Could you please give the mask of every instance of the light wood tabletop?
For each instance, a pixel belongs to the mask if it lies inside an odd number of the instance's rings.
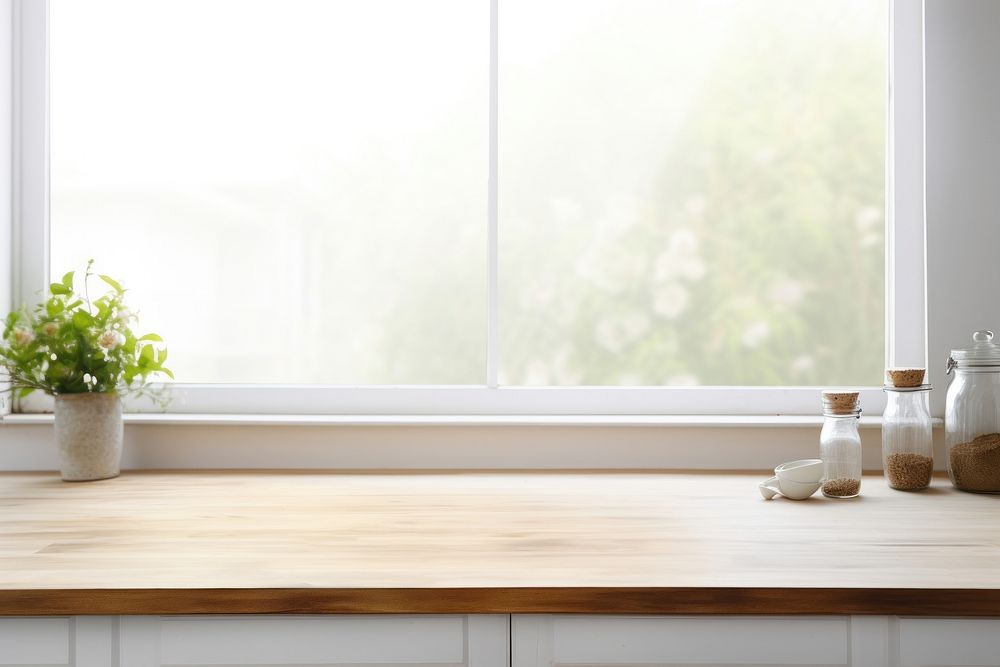
[[[461,473],[193,472],[128,472],[116,479],[90,483],[62,483],[55,473],[0,473],[0,614],[339,613],[830,613],[1000,616],[1000,497],[954,491],[946,479],[936,478],[929,490],[913,493],[891,491],[881,477],[866,476],[859,499],[762,500],[756,487],[763,474],[465,472]]]

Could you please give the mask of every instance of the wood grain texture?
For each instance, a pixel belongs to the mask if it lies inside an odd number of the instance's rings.
[[[880,477],[865,477],[861,497],[853,500],[762,501],[756,490],[759,474],[606,473],[337,474],[313,472],[127,473],[117,479],[85,484],[63,484],[52,474],[0,474],[0,615],[262,613],[466,613],[779,614],[1000,615],[1000,498],[952,491],[946,479],[936,479],[926,492],[892,492]]]

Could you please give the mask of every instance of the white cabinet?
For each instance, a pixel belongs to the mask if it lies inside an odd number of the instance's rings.
[[[1000,619],[919,619],[888,617],[800,616],[789,617],[703,616],[698,617],[521,615],[512,617],[512,667],[557,667],[590,663],[604,667],[724,665],[728,666],[785,665],[884,667],[1000,666]]]
[[[848,616],[717,616],[471,615],[247,616],[155,616],[0,618],[0,667],[284,667],[428,666],[441,667],[553,667],[595,665],[603,667],[738,666],[889,667],[1000,666],[1000,619],[943,619]]]
[[[39,667],[43,666],[74,667],[109,667],[114,665],[114,649],[112,641],[116,619],[110,617],[91,616],[77,617],[0,618],[0,667]]]
[[[544,616],[515,616],[512,628],[513,667],[552,667],[590,663],[607,665],[850,665],[850,617],[756,617]]]
[[[367,616],[122,616],[120,634],[121,667],[206,667],[214,665],[401,665],[447,665],[474,667],[508,667],[508,616]]]
[[[306,616],[280,616],[150,616],[0,619],[0,667],[131,667],[290,666],[332,667],[344,665],[388,666],[509,667],[509,615],[444,616],[424,615]]]
[[[958,667],[992,665],[1000,665],[1000,619],[943,619],[901,618],[898,622],[899,650],[899,667],[937,667],[941,666]]]

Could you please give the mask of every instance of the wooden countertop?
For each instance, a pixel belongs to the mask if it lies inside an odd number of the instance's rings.
[[[231,613],[779,613],[1000,615],[1000,497],[957,492],[942,478],[919,494],[891,491],[880,477],[865,477],[860,499],[763,500],[755,489],[763,474],[569,473],[351,474],[247,471],[227,472],[126,473],[117,479],[91,483],[62,483],[54,473],[0,473],[0,615]]]

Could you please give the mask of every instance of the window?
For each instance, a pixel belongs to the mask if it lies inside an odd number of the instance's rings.
[[[898,345],[893,301],[895,248],[901,233],[891,215],[899,179],[884,167],[895,128],[886,83],[892,6],[888,2],[815,0],[684,2],[585,0],[286,2],[212,0],[157,3],[51,0],[47,11],[22,6],[21,31],[48,31],[49,96],[22,90],[21,109],[49,105],[50,136],[22,115],[24,179],[29,186],[46,178],[25,156],[35,150],[50,155],[50,209],[24,198],[20,224],[49,223],[52,274],[97,258],[100,268],[131,285],[145,325],[164,334],[179,381],[179,411],[787,413],[814,412],[815,392],[797,385],[880,385],[880,369]],[[23,295],[46,262],[46,243],[28,235]],[[46,72],[44,61],[28,54],[22,76]],[[895,66],[920,67],[912,48]],[[921,221],[908,221],[902,235],[917,238]]]
[[[334,2],[315,0],[281,2],[250,0],[183,0],[166,4],[128,0],[52,1],[50,14],[51,230],[52,271],[65,272],[95,256],[103,271],[123,278],[143,310],[141,322],[166,337],[178,378],[186,382],[372,384],[483,384],[485,371],[487,155],[489,50],[481,45],[489,30],[488,4],[459,0]]]
[[[884,187],[886,99],[887,3],[802,0],[667,2],[660,0],[500,0],[500,375],[502,384],[611,385],[880,385],[884,358]]]

